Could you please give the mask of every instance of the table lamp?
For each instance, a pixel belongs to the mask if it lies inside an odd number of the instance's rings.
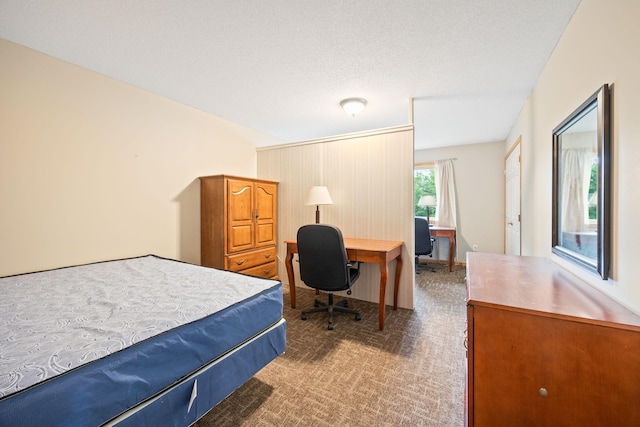
[[[419,199],[418,206],[421,206],[426,207],[427,215],[427,219],[428,223],[430,223],[429,219],[430,207],[432,206],[436,206],[437,204],[435,197],[432,195],[424,195]]]
[[[329,205],[333,204],[331,197],[326,186],[313,186],[308,189],[305,201],[305,205],[309,206],[312,205],[316,205],[316,224],[320,224],[320,218],[319,205]]]

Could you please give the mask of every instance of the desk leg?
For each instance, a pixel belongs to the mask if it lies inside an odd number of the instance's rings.
[[[386,285],[388,277],[388,263],[384,260],[380,260],[379,264],[380,272],[379,300],[379,329],[380,331],[384,330],[385,310]]]
[[[291,308],[295,308],[296,304],[295,283],[295,277],[293,267],[293,259],[294,253],[287,251],[285,262],[289,283],[290,292],[290,296]]]
[[[399,255],[396,259],[396,266],[394,286],[394,304],[393,309],[397,311],[398,303],[398,295],[399,291],[400,277],[402,269],[403,261],[402,262],[402,257]]]
[[[453,266],[455,250],[455,237],[452,235],[450,235],[449,240],[450,240],[449,255],[449,271],[452,272],[453,270]]]
[[[386,287],[388,276],[388,262],[385,260],[379,260],[380,278],[379,309],[379,329],[380,331],[384,330],[385,312],[385,307]],[[400,279],[403,263],[401,255],[396,256],[396,270],[394,280],[394,304],[393,309],[397,310]]]

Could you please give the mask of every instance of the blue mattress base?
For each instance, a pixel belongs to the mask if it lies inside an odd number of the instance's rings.
[[[107,426],[129,427],[149,426],[172,426],[179,427],[191,425],[253,376],[266,365],[284,352],[285,348],[286,323],[283,318],[279,323],[254,339],[206,366],[189,377],[147,402],[104,425]]]
[[[211,315],[147,339],[127,348],[0,399],[0,426],[47,426],[82,427],[103,425],[121,414],[129,413],[143,402],[149,402],[178,384],[175,391],[150,404],[151,408],[131,415],[132,422],[122,421],[122,425],[189,425],[238,387],[260,369],[285,350],[285,325],[282,315],[282,284],[274,281],[272,286],[240,302]],[[181,382],[192,377],[200,371],[203,379],[198,381],[198,394],[189,411],[181,411],[184,404],[190,400],[191,384]],[[202,367],[210,365],[214,361],[219,361],[204,371]],[[168,421],[179,413],[174,424]]]

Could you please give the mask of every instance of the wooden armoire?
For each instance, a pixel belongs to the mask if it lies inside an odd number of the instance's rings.
[[[264,180],[223,175],[200,177],[201,187],[201,261],[202,265],[268,278],[277,278],[276,248],[277,230],[277,182]]]

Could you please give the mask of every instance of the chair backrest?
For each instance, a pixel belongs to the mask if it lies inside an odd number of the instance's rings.
[[[313,224],[303,226],[298,230],[297,239],[298,255],[301,279],[307,286],[326,291],[336,291],[349,289],[350,285],[349,263],[341,231],[336,227],[324,224]]]
[[[414,218],[415,238],[415,255],[428,255],[432,253],[433,249],[428,221],[424,218],[416,217]]]

